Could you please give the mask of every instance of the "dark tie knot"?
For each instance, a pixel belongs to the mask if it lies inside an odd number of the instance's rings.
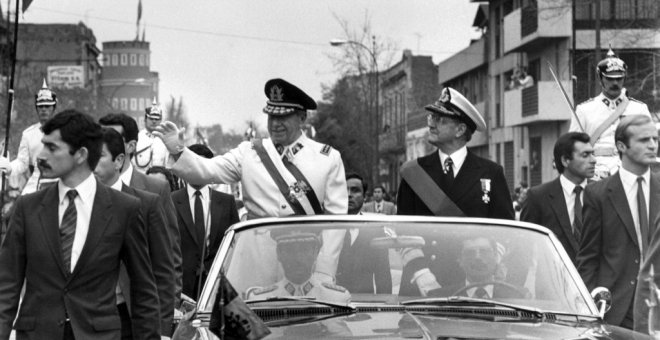
[[[640,185],[644,183],[644,177],[640,176],[636,178],[638,179],[637,180],[638,184],[640,184]]]
[[[581,193],[583,189],[582,186],[578,185],[576,186],[575,187],[573,191],[576,195],[580,195],[580,193]]]
[[[74,189],[73,189],[66,192],[66,196],[69,200],[70,202],[74,202],[73,201],[78,195],[77,191]]]
[[[200,191],[198,190],[197,189],[194,193],[195,197],[200,197],[201,199],[201,195],[202,195]]]
[[[445,172],[449,171],[453,171],[453,162],[451,158],[449,156],[445,161]]]

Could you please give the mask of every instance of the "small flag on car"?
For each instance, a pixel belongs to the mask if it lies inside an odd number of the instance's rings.
[[[263,338],[271,333],[263,321],[244,303],[226,277],[221,272],[219,291],[213,306],[209,328],[214,334],[224,340],[241,339],[257,340]]]

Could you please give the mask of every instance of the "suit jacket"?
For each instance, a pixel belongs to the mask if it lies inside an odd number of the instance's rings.
[[[503,299],[522,298],[519,294],[526,293],[524,288],[520,287],[520,292],[502,285],[484,285],[484,289],[489,286],[492,286],[492,296],[488,297],[491,299]],[[429,295],[433,296],[444,297],[454,296],[456,292],[461,292],[456,296],[462,296],[467,297],[468,295],[467,290],[462,291],[466,286],[464,281],[462,284],[456,284],[445,286],[441,288],[430,291]]]
[[[464,213],[468,217],[479,217],[509,219],[513,220],[515,216],[512,201],[504,175],[502,167],[488,160],[479,157],[468,151],[466,158],[452,184],[448,185],[440,160],[439,154],[437,150],[432,153],[417,159],[418,163],[422,168],[446,194]],[[445,244],[443,233],[433,233],[425,240],[426,246],[422,248],[424,256],[414,259],[406,264],[403,269],[400,294],[413,296],[418,295],[419,291],[414,284],[410,282],[414,273],[423,268],[429,268],[438,279],[445,274],[440,272],[451,267],[453,272],[458,269],[456,264],[447,263],[448,248],[455,245],[439,246]],[[397,215],[418,215],[435,216],[431,211],[412,189],[406,181],[402,178],[397,195]],[[490,179],[489,203],[484,202],[481,179]],[[405,234],[405,229],[400,232]]]
[[[202,253],[203,239],[198,241],[186,187],[172,193],[172,200],[174,201],[178,223],[180,229],[181,241],[180,247],[182,251],[183,259],[183,293],[194,299],[197,297],[197,282],[199,277],[200,263]],[[218,250],[225,232],[232,224],[239,222],[238,213],[234,197],[231,195],[211,190],[209,211],[210,209],[211,219],[209,237],[209,246],[206,250],[206,255],[204,258],[204,265],[205,271],[200,279],[205,279],[207,273],[213,261]]]
[[[640,267],[640,252],[632,215],[619,173],[617,173],[601,181],[588,185],[584,192],[583,219],[583,231],[577,256],[578,270],[588,289],[591,290],[599,286],[607,287],[612,293],[612,308],[605,316],[605,321],[614,325],[620,325],[627,312],[632,306],[637,277]],[[660,175],[651,172],[649,207],[649,221],[655,221],[660,203]],[[654,224],[650,223],[650,228],[654,228]]]
[[[160,311],[161,335],[171,336],[172,329],[175,299],[175,283],[176,277],[174,269],[170,240],[168,236],[163,209],[159,203],[159,198],[155,194],[122,185],[122,191],[141,200],[141,213],[145,221],[146,234],[151,265],[157,289]],[[126,267],[122,264],[119,279],[119,285],[128,306],[131,306],[130,285],[130,281]]]
[[[176,278],[175,285],[175,295],[177,300],[174,304],[178,307],[182,288],[182,257],[180,245],[180,236],[174,206],[170,196],[171,193],[169,185],[166,181],[161,180],[151,177],[140,172],[133,168],[130,187],[141,190],[157,194],[160,199],[160,203],[164,210],[170,242]]]
[[[18,198],[5,241],[0,249],[0,339],[8,339],[17,310],[24,280],[26,287],[20,310],[14,326],[18,339],[61,339],[63,335],[63,324],[68,314],[74,335],[77,339],[119,339],[121,335],[121,325],[116,304],[116,286],[121,260],[125,263],[131,277],[132,315],[133,333],[139,339],[159,339],[158,301],[144,231],[144,221],[139,211],[140,202],[137,198],[115,191],[97,182],[87,237],[78,261],[71,275],[66,271],[62,259],[58,220],[58,186],[53,186]]]
[[[502,167],[495,163],[479,157],[468,151],[466,159],[451,186],[446,184],[438,150],[417,160],[419,164],[433,180],[464,213],[468,217],[481,217],[511,219],[515,218],[511,196],[504,176]],[[402,178],[397,195],[397,215],[423,215],[430,216],[434,215],[412,189],[406,181]],[[491,189],[489,195],[490,201],[486,204],[483,199],[484,194],[480,179],[490,179]]]
[[[549,228],[557,237],[570,257],[574,264],[576,255],[579,248],[579,242],[574,236],[564,195],[559,177],[554,180],[534,187],[528,191],[526,200],[523,202],[520,220],[535,223]]]
[[[396,207],[394,203],[383,200],[382,205],[383,203],[381,214],[390,215],[396,215]],[[370,201],[372,202],[365,203],[363,206],[362,210],[363,212],[367,212],[376,213],[376,206],[375,201]]]
[[[337,285],[341,286],[347,289],[352,293],[383,294],[392,294],[392,284],[389,259],[389,254],[387,249],[374,249],[370,247],[370,241],[376,237],[386,236],[384,231],[375,229],[359,229],[359,233],[352,245],[348,240],[345,240],[339,259],[336,279]],[[347,230],[346,235],[351,235]],[[376,286],[374,292],[374,281]]]

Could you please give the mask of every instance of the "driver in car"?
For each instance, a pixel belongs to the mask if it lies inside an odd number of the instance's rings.
[[[350,293],[343,287],[318,280],[312,276],[322,243],[322,239],[320,235],[312,232],[271,230],[271,236],[276,242],[277,257],[282,267],[284,274],[284,278],[272,286],[264,287],[252,287],[247,289],[246,294],[247,299],[265,299],[273,297],[289,296],[313,297],[320,300],[344,303],[350,302]]]
[[[465,275],[465,280],[457,284],[446,286],[430,291],[428,295],[437,296],[464,296],[483,299],[504,298],[521,298],[526,295],[522,288],[516,287],[504,282],[505,270],[501,260],[504,252],[503,247],[496,242],[485,237],[478,237],[474,238],[463,240],[461,252],[458,262]]]

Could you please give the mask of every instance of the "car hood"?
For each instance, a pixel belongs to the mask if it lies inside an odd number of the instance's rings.
[[[562,339],[636,339],[632,331],[595,322],[539,321],[521,321],[508,318],[487,317],[441,316],[434,314],[403,312],[374,312],[372,313],[359,313],[346,316],[304,317],[290,318],[286,320],[271,321],[267,323],[272,333],[264,339],[349,339],[353,338],[394,339]],[[204,326],[197,330],[203,338],[214,338]]]

